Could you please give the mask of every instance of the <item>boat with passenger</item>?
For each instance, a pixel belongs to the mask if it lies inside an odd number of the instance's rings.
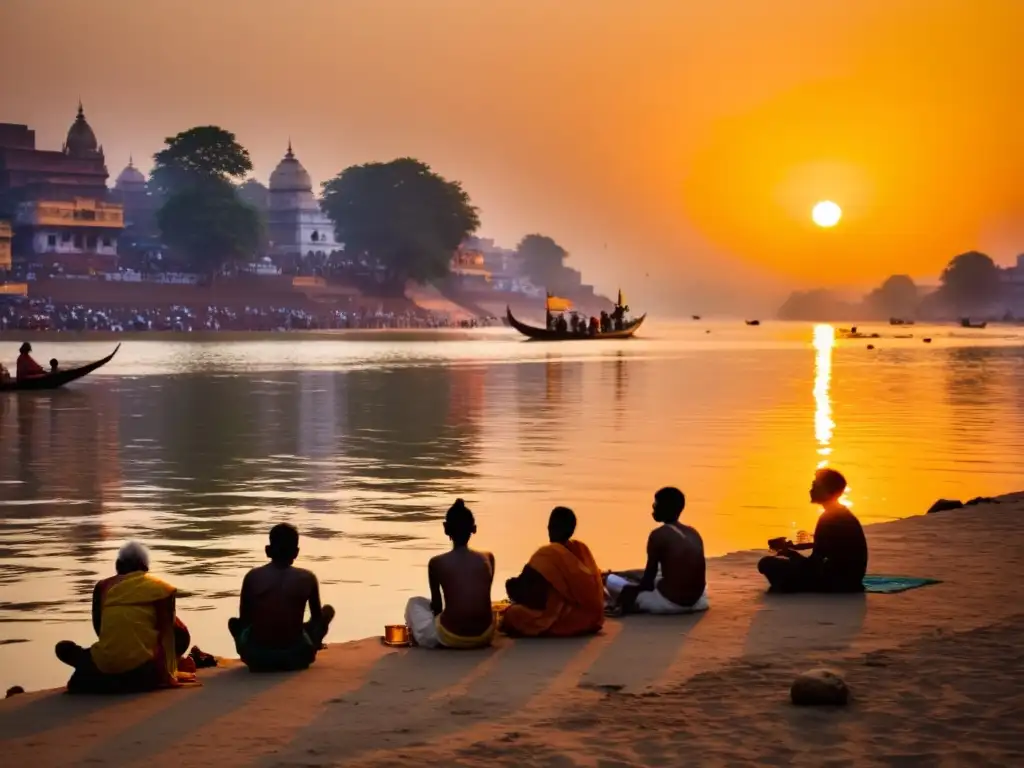
[[[602,312],[600,316],[587,318],[581,313],[574,311],[570,300],[547,293],[545,311],[546,327],[542,328],[526,324],[514,317],[510,307],[506,307],[506,317],[509,325],[530,340],[541,341],[599,340],[631,338],[646,319],[646,313],[636,318],[628,319],[629,307],[625,302],[622,291],[620,290],[612,313]]]

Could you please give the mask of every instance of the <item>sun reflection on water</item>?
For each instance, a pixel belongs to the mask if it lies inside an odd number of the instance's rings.
[[[816,465],[818,469],[828,466],[829,460],[833,450],[832,445],[834,431],[836,424],[833,418],[831,395],[832,363],[832,356],[835,345],[835,329],[829,324],[819,324],[814,327],[813,336],[813,346],[816,351],[813,393],[815,405],[814,421],[815,431],[815,438],[818,444],[817,453],[820,458]],[[848,488],[841,501],[848,506],[852,506]]]
[[[817,465],[818,469],[827,465],[827,458],[831,453],[831,442],[835,425],[832,415],[830,392],[832,365],[832,353],[835,343],[835,332],[831,325],[822,324],[814,326],[813,345],[816,351],[813,392],[815,407],[814,423],[815,427],[815,437],[818,443],[817,454],[822,457]]]

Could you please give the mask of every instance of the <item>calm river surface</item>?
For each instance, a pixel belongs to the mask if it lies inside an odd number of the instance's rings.
[[[763,546],[767,538],[814,527],[815,513],[805,500],[812,471],[823,461],[843,470],[851,481],[850,501],[865,523],[920,514],[938,497],[966,498],[1021,489],[1024,465],[1024,332],[1011,327],[976,330],[914,327],[914,339],[835,341],[828,325],[652,324],[629,342],[530,344],[503,329],[399,338],[274,336],[242,341],[127,340],[111,365],[62,392],[0,394],[0,687],[61,685],[68,673],[51,655],[60,638],[90,644],[89,599],[94,581],[111,574],[115,551],[126,538],[139,538],[152,548],[153,571],[180,587],[179,610],[201,648],[225,656],[234,652],[224,624],[237,609],[237,591],[245,570],[262,562],[266,533],[273,522],[292,521],[302,532],[300,563],[318,572],[324,598],[339,609],[332,641],[379,634],[383,624],[400,620],[406,598],[426,590],[426,560],[446,547],[440,520],[455,497],[464,497],[478,517],[477,546],[495,551],[498,567],[495,594],[545,538],[546,515],[555,503],[572,506],[580,518],[578,533],[605,567],[642,567],[652,494],[660,485],[679,485],[689,498],[685,517],[703,532],[710,555]],[[38,360],[57,357],[66,364],[104,356],[112,342],[35,343]],[[13,367],[17,343],[2,342],[0,356]]]

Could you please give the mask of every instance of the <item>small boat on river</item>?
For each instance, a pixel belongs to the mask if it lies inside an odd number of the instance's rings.
[[[580,334],[569,331],[563,332],[529,325],[520,321],[514,317],[509,307],[507,307],[507,321],[510,326],[531,340],[542,341],[597,340],[620,339],[629,338],[633,336],[646,318],[646,314],[628,322],[620,329],[603,332]]]
[[[965,317],[960,319],[961,327],[965,328],[978,329],[983,329],[987,327],[987,321],[972,322],[970,318]]]
[[[624,314],[629,311],[620,289],[616,305],[616,311],[612,313],[611,319],[612,325],[608,330],[599,330],[595,324],[585,330],[581,327],[574,331],[568,327],[562,314],[560,328],[553,322],[554,314],[570,311],[572,307],[570,300],[548,295],[546,300],[545,311],[549,327],[537,327],[526,324],[514,317],[510,307],[506,306],[506,318],[509,325],[530,340],[541,341],[605,340],[614,339],[623,339],[632,337],[640,327],[646,318],[646,313],[631,320],[624,320]],[[585,316],[580,322],[585,322]]]
[[[0,381],[0,392],[17,391],[35,391],[56,389],[83,377],[104,366],[114,358],[121,345],[119,343],[111,354],[101,359],[80,367],[61,370],[55,372],[20,380],[12,379],[5,381]]]

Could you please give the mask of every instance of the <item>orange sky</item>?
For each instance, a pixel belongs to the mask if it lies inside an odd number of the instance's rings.
[[[482,210],[483,233],[510,245],[530,230],[549,233],[572,252],[574,261],[607,293],[621,282],[633,303],[708,310],[755,291],[764,296],[798,285],[872,285],[896,270],[932,279],[956,252],[981,247],[1005,263],[1024,248],[1024,101],[1019,98],[1024,3],[1019,0],[648,0],[644,2],[540,0],[150,0],[131,4],[120,0],[2,0],[0,67],[18,74],[0,83],[0,120],[31,124],[42,146],[59,147],[80,95],[115,175],[133,152],[137,161],[151,156],[165,136],[196,124],[217,123],[234,131],[253,154],[257,177],[265,180],[292,136],[297,154],[318,182],[353,163],[413,154],[463,183]],[[825,232],[809,225],[809,207],[820,198],[836,199],[847,214],[839,227]]]

